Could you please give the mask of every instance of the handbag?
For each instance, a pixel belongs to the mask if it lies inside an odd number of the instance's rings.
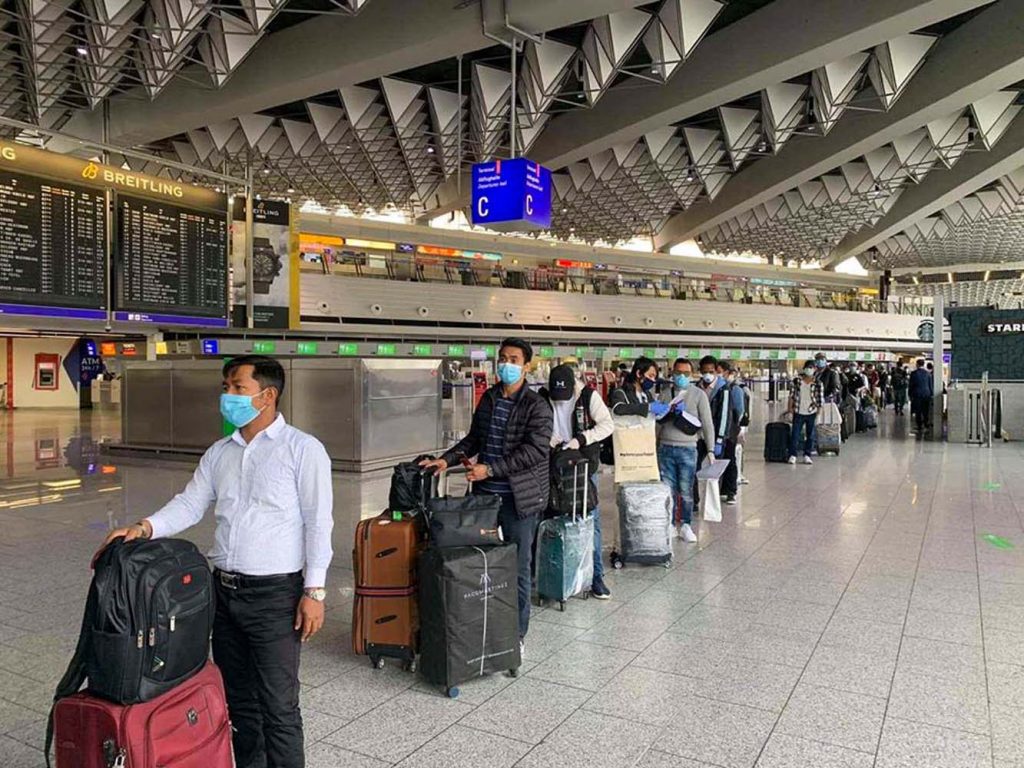
[[[839,426],[842,422],[842,416],[839,408],[834,402],[826,402],[821,406],[819,420],[819,425],[834,425]]]
[[[502,501],[498,494],[472,493],[472,483],[464,496],[451,496],[447,494],[448,479],[451,469],[441,474],[436,494],[427,504],[430,538],[434,546],[441,548],[468,546],[487,546],[503,544],[498,524],[498,519]]]

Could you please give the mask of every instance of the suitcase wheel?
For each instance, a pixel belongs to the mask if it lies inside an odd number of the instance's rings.
[[[415,659],[411,659],[406,666],[407,671],[414,674],[417,670],[417,663]]]
[[[450,687],[446,689],[446,694],[449,698],[454,699],[458,697],[460,692],[459,687]]]
[[[662,564],[664,568],[669,569],[671,568],[671,561],[667,561]]]
[[[508,671],[509,676],[513,678],[518,678],[519,676],[519,668],[517,667],[518,668],[513,668]]]
[[[565,611],[566,601],[564,600],[560,600],[559,603],[559,608],[560,612],[564,612]]]
[[[374,668],[379,670],[385,668],[385,661],[383,657],[380,657],[375,659],[371,657],[371,662]]]

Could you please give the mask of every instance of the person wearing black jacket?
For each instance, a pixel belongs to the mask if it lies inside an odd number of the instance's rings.
[[[844,397],[843,386],[839,373],[829,365],[825,354],[820,352],[815,355],[814,364],[816,375],[816,379],[822,387],[824,402],[835,403],[840,403]]]
[[[528,630],[531,604],[533,543],[539,520],[549,501],[549,460],[552,429],[552,411],[546,400],[526,385],[525,368],[533,359],[532,345],[521,339],[510,338],[503,341],[499,349],[497,372],[499,382],[484,393],[476,408],[468,435],[439,459],[421,462],[421,466],[441,471],[466,459],[475,459],[466,477],[473,483],[473,492],[498,494],[502,500],[499,523],[504,540],[518,546],[518,582],[519,630],[521,647]]]
[[[669,406],[658,401],[655,396],[658,374],[657,364],[649,358],[642,356],[636,359],[622,386],[614,390],[609,396],[609,407],[613,415],[623,416],[628,415],[646,416],[651,414],[660,419],[668,413]]]

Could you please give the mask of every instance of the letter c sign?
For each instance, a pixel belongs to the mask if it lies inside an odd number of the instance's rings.
[[[486,218],[489,213],[489,208],[487,207],[488,199],[486,196],[479,196],[477,204],[477,214],[479,218]]]
[[[533,199],[532,194],[527,194],[525,198],[525,211],[527,215],[533,215]]]

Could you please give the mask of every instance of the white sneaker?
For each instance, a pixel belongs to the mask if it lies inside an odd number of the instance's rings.
[[[525,658],[525,639],[520,639],[519,644],[520,652],[520,656],[521,660]]]
[[[788,464],[793,465],[795,465],[797,462],[796,456],[790,456],[788,460]]]
[[[811,457],[809,456],[804,456],[802,460],[802,463],[806,465],[810,465],[814,463]]]
[[[741,476],[738,480],[738,484],[743,485],[748,485],[750,481],[746,478]]]
[[[697,537],[689,524],[683,524],[680,530],[680,536],[686,543],[693,543],[697,542]]]

